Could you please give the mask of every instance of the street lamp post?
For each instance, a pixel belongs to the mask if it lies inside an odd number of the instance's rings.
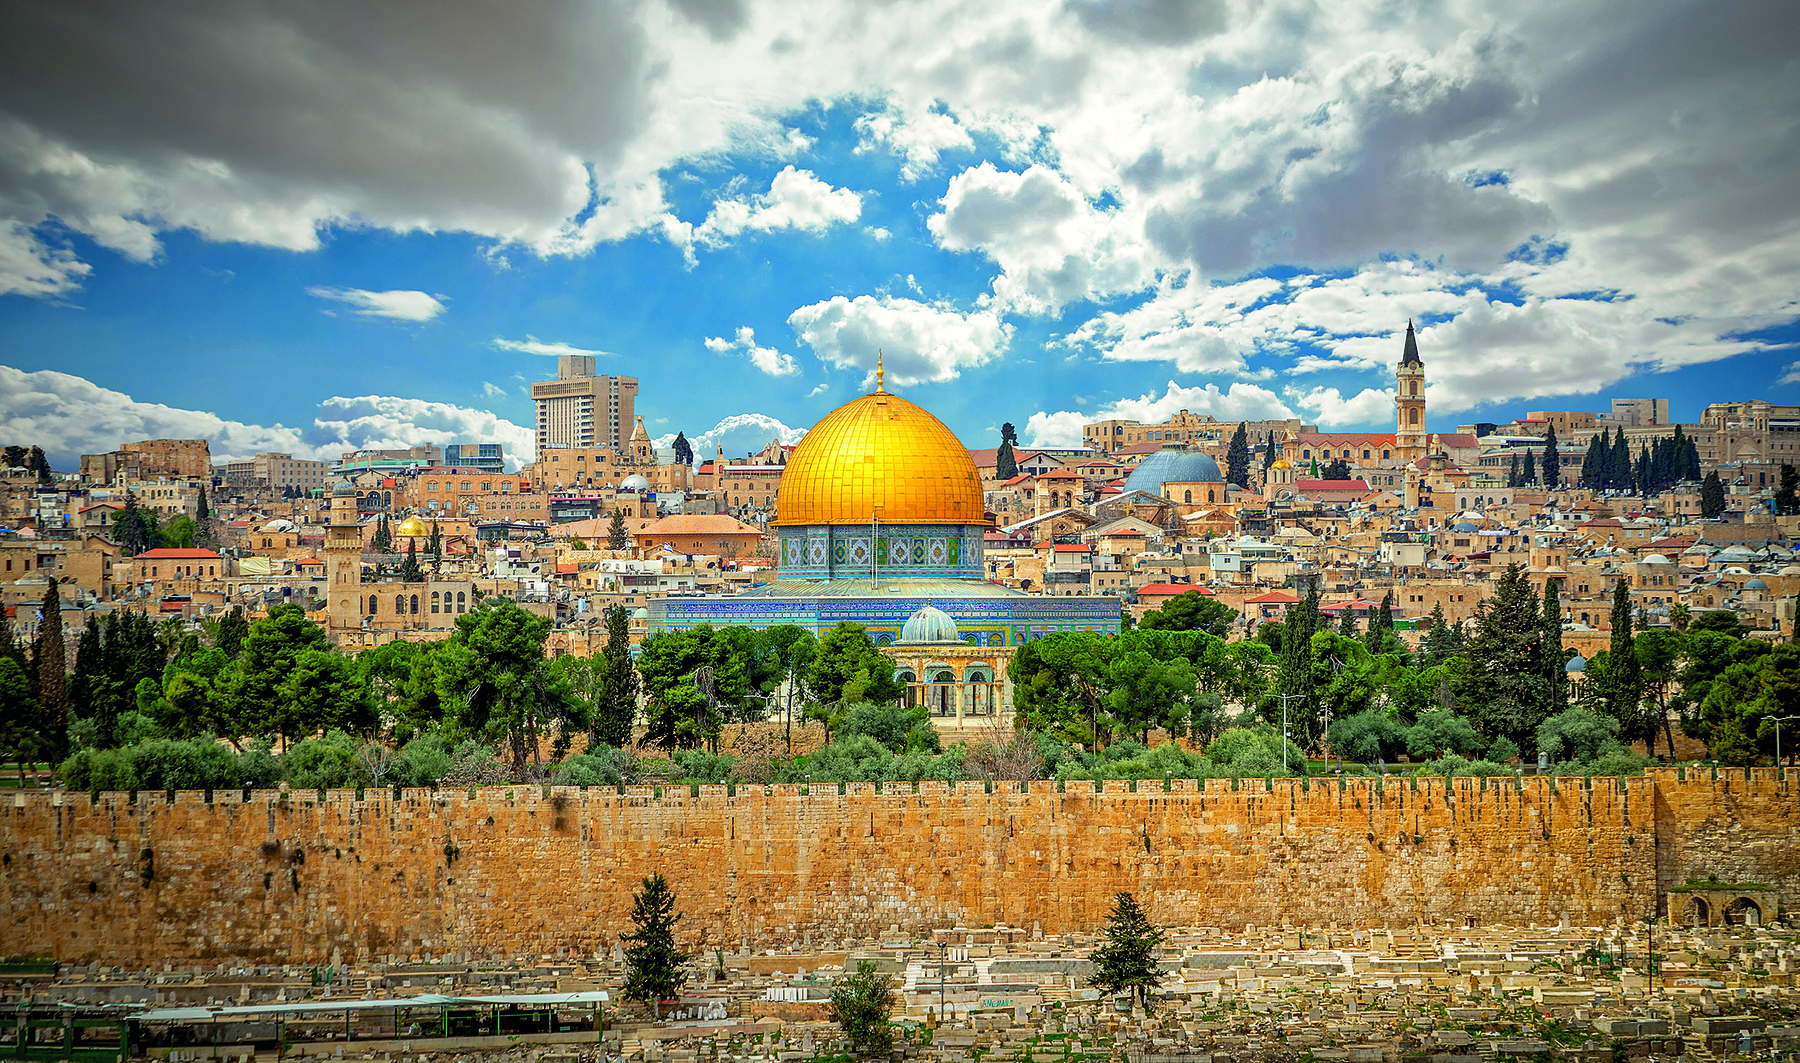
[[[1274,694],[1274,696],[1282,701],[1283,711],[1282,736],[1283,740],[1283,770],[1285,775],[1288,770],[1288,756],[1287,752],[1289,740],[1288,703],[1289,699],[1303,698],[1307,696],[1303,694]]]
[[[1789,715],[1785,716],[1772,718],[1775,728],[1775,765],[1778,769],[1782,764],[1780,748],[1780,723],[1800,720],[1800,715]]]

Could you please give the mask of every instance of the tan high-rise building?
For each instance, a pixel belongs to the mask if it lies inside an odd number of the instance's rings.
[[[594,374],[595,357],[590,355],[559,356],[557,380],[532,384],[532,395],[536,408],[536,443],[539,452],[549,449],[604,447],[623,454],[635,417],[634,408],[638,385],[637,378]]]

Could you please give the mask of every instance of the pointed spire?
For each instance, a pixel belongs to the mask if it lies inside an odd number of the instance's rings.
[[[1410,365],[1422,365],[1422,361],[1419,355],[1412,321],[1409,317],[1405,338],[1402,357],[1400,362],[1401,366]]]
[[[883,354],[878,348],[877,379],[876,393],[884,392],[883,380],[884,382]]]

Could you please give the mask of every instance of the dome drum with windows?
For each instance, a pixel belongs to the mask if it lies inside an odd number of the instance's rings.
[[[884,391],[879,382],[876,391],[845,404],[814,426],[794,450],[782,478],[777,504],[781,578],[810,580],[852,578],[881,581],[981,577],[983,535],[991,522],[985,517],[981,481],[969,452],[947,426],[919,406]]]

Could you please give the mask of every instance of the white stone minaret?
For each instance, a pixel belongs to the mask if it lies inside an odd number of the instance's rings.
[[[1402,355],[1396,374],[1396,400],[1397,416],[1396,441],[1397,457],[1405,461],[1415,461],[1428,452],[1428,437],[1426,429],[1426,386],[1424,366],[1419,356],[1413,325],[1409,319]]]

